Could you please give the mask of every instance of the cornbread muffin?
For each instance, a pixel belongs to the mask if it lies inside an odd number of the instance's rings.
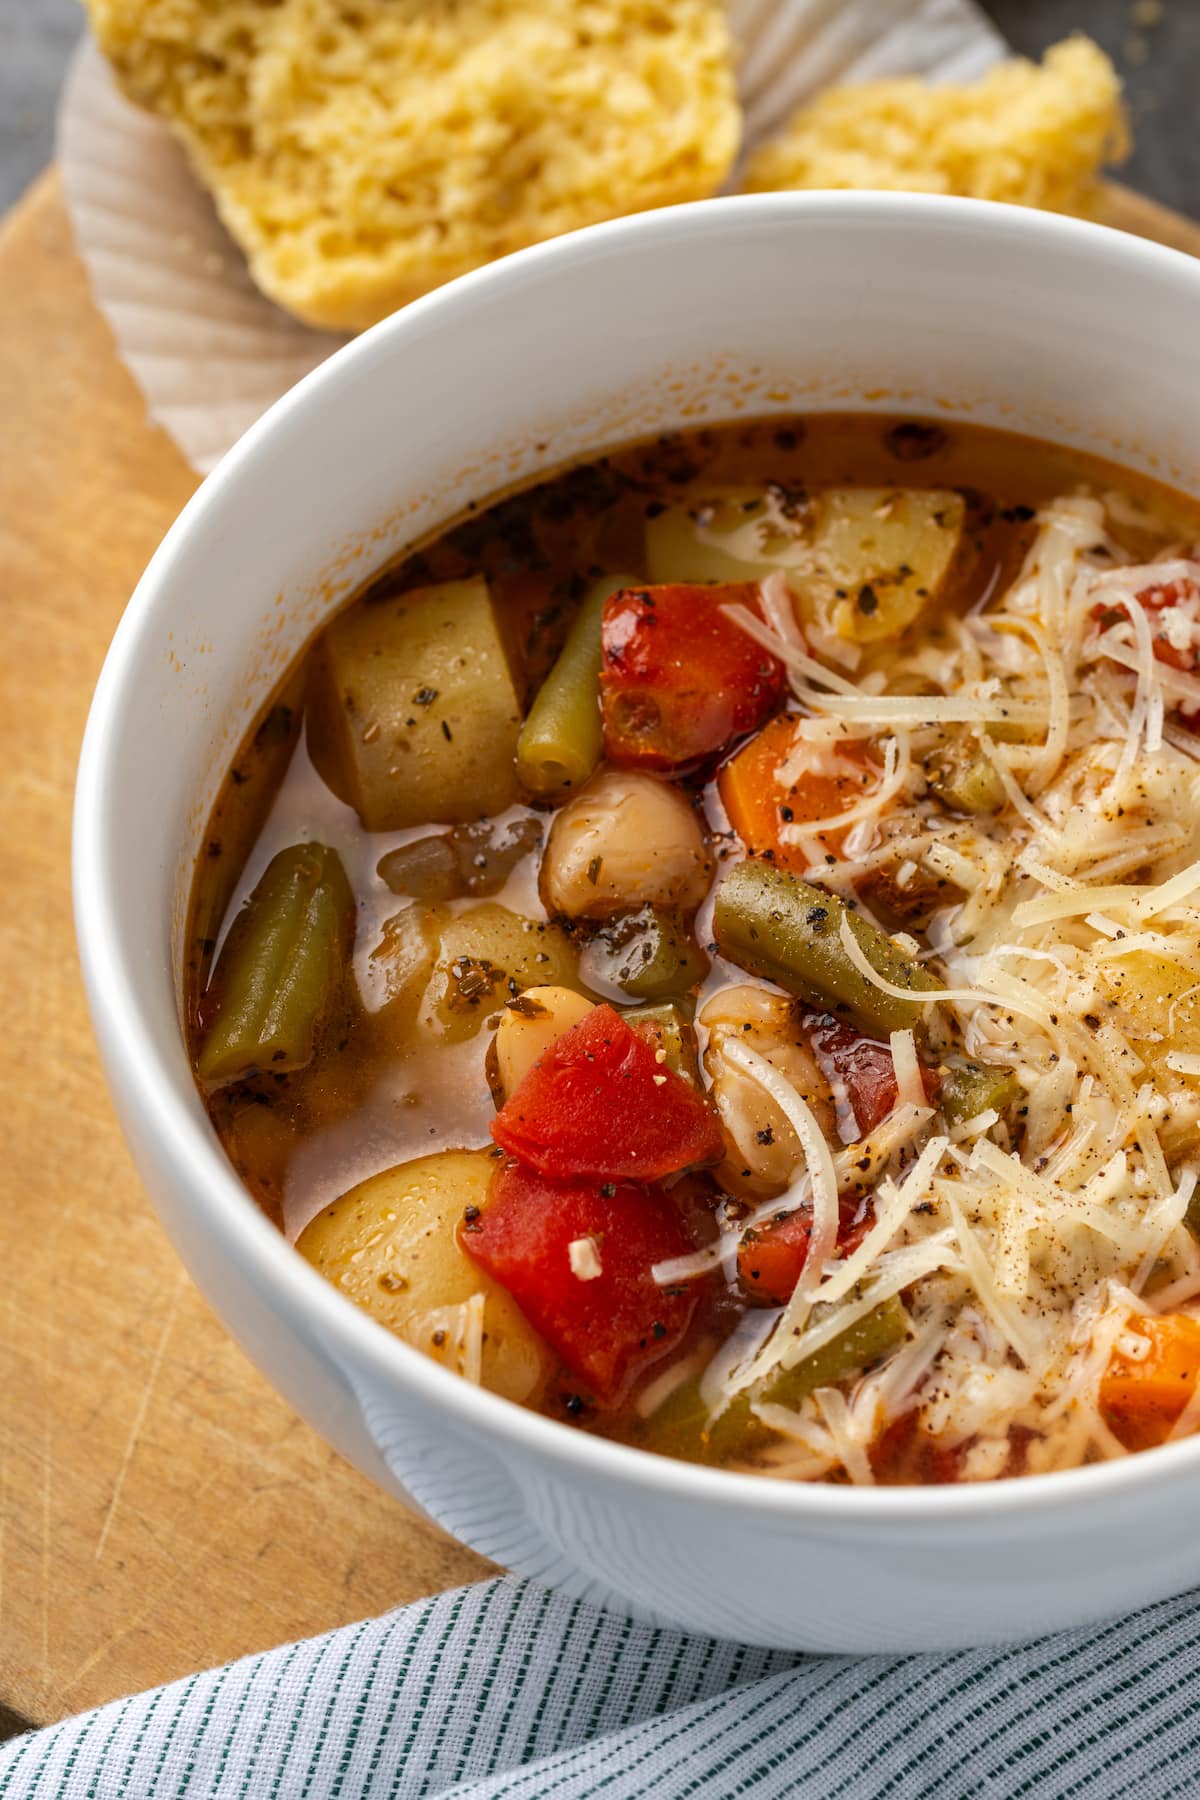
[[[723,183],[738,149],[740,121],[724,7],[715,0],[250,0],[87,0],[93,31],[127,96],[167,121],[183,143],[264,293],[316,327],[361,328],[453,276],[523,246],[602,219],[710,195]]]
[[[1021,58],[1002,64],[972,85],[933,87],[910,77],[830,89],[797,113],[783,133],[749,159],[744,185],[747,189],[822,188],[898,189],[972,196],[1085,215],[1096,210],[1100,169],[1127,156],[1131,143],[1118,77],[1108,57],[1088,38],[1076,35],[1049,49],[1040,67]]]

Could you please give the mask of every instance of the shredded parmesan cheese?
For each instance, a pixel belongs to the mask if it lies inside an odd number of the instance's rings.
[[[815,1304],[831,1304],[842,1299],[864,1280],[916,1205],[924,1200],[929,1190],[934,1172],[947,1145],[945,1137],[930,1140],[900,1186],[885,1180],[877,1191],[876,1221],[857,1250],[846,1260],[834,1263],[813,1296]]]
[[[865,1444],[854,1428],[854,1422],[845,1398],[838,1389],[825,1387],[816,1390],[814,1399],[822,1414],[841,1463],[854,1482],[859,1485],[873,1485],[874,1479]]]
[[[715,1244],[654,1268],[663,1285],[720,1270],[733,1281],[743,1235],[803,1207],[812,1227],[799,1284],[782,1308],[753,1310],[702,1371],[702,1399],[714,1418],[740,1394],[777,1439],[766,1465],[805,1480],[837,1468],[854,1483],[873,1480],[871,1448],[886,1425],[916,1410],[926,1438],[954,1447],[962,1479],[993,1479],[1020,1466],[1043,1471],[1126,1454],[1101,1408],[1100,1385],[1116,1344],[1137,1355],[1133,1317],[1200,1304],[1200,1247],[1188,1221],[1198,1188],[1200,1128],[1200,736],[1184,722],[1200,712],[1200,562],[1171,549],[1155,562],[1135,562],[1121,539],[1156,529],[1148,514],[1130,520],[1111,497],[1079,492],[1045,504],[1018,577],[966,618],[943,619],[936,635],[911,631],[890,661],[869,654],[828,667],[829,644],[800,624],[783,575],[762,583],[764,620],[737,606],[727,614],[787,667],[797,708],[782,783],[841,771],[840,746],[864,741],[877,757],[859,796],[838,815],[783,822],[779,842],[808,860],[807,878],[852,902],[865,921],[911,903],[914,937],[893,940],[909,958],[934,963],[935,986],[911,991],[879,973],[845,917],[835,947],[871,991],[920,1009],[918,1024],[889,1034],[896,1103],[867,1141],[829,1150],[809,1098],[723,1014],[718,1056],[759,1088],[793,1130],[799,1153],[785,1192],[725,1219]],[[906,1335],[862,1374],[827,1380],[792,1407],[780,1380],[902,1296]],[[983,1084],[977,1114],[946,1123],[926,1071],[940,1064],[943,1083],[966,1062]],[[978,772],[979,810],[942,801],[944,768]],[[859,1199],[854,1238],[838,1254],[840,1195]],[[1179,1431],[1200,1431],[1200,1397],[1185,1408]],[[1016,1078],[998,1093],[985,1078],[993,1071]]]
[[[778,628],[765,624],[745,607],[737,603],[726,603],[720,607],[721,612],[779,660],[794,674],[804,675],[809,681],[815,681],[840,694],[858,696],[860,691],[855,685],[807,654],[801,644],[796,644]]]
[[[571,1272],[579,1280],[585,1282],[598,1278],[603,1272],[598,1247],[594,1238],[589,1235],[572,1241],[568,1244],[568,1256]]]
[[[856,689],[851,695],[840,692],[825,695],[805,688],[797,696],[815,709],[851,721],[888,727],[964,723],[982,726],[997,725],[1045,727],[1046,711],[1035,704],[996,697],[962,695],[944,698],[922,696],[904,697],[866,695]]]
[[[913,1032],[909,1030],[896,1030],[889,1035],[894,1070],[896,1075],[898,1102],[920,1108],[927,1102]]]
[[[795,602],[786,577],[781,570],[776,570],[759,584],[760,602],[769,627],[793,652],[804,653],[804,638],[796,617]],[[736,612],[740,618],[753,618],[746,608],[726,608],[731,617]]]

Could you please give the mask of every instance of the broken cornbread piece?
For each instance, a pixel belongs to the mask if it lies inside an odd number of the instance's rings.
[[[718,0],[377,0],[274,0],[86,0],[94,33],[127,96],[166,120],[183,144],[263,292],[306,322],[331,329],[364,327],[441,282],[518,248],[605,218],[711,195],[727,178],[741,129],[725,10]]]
[[[991,199],[1087,216],[1096,210],[1101,169],[1126,157],[1131,141],[1118,78],[1109,59],[1089,38],[1074,36],[1048,49],[1040,66],[1020,58],[1004,63],[970,85],[931,86],[916,78],[899,78],[830,89],[796,114],[784,131],[750,158],[744,183],[746,189],[839,188],[910,190]]]

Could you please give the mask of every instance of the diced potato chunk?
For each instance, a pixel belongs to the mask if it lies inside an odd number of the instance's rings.
[[[489,1278],[460,1247],[457,1234],[467,1207],[484,1205],[496,1161],[488,1151],[447,1151],[398,1165],[366,1180],[326,1207],[302,1232],[296,1247],[325,1277],[384,1326],[435,1359],[467,1375],[477,1374],[484,1386],[514,1401],[529,1402],[543,1385],[552,1363],[548,1351],[505,1290]],[[478,1371],[472,1364],[481,1349]]]
[[[424,823],[469,821],[504,811],[516,798],[515,747],[522,715],[485,580],[478,577],[411,591],[389,600],[358,602],[332,621],[314,655],[308,710],[309,747],[316,767],[334,791],[357,811],[367,830],[391,830]]]
[[[637,773],[603,769],[556,815],[543,858],[540,881],[542,899],[549,912],[569,918],[601,918],[647,905],[692,913],[705,897],[711,877],[711,865],[695,811],[674,787]]]
[[[518,914],[498,904],[485,903],[445,918],[441,924],[432,974],[421,1002],[419,1023],[451,1042],[471,1037],[513,997],[534,986],[578,987],[578,955],[568,936],[557,925]]]
[[[962,497],[953,491],[846,487],[826,490],[818,497],[814,540],[817,568],[812,576],[800,575],[795,584],[803,613],[839,636],[861,644],[897,637],[939,594],[961,539],[965,508]]]
[[[802,617],[820,629],[860,644],[896,637],[936,598],[946,579],[962,537],[965,508],[962,497],[953,490],[846,487],[791,492],[774,486],[763,490],[723,488],[666,509],[646,526],[646,556],[654,582],[759,580],[778,569],[784,573],[797,598]]]
[[[384,921],[378,942],[371,950],[367,961],[366,978],[362,985],[372,1010],[407,1016],[412,1016],[431,975],[438,934],[438,915],[412,902]]]
[[[757,1083],[727,1062],[722,1051],[733,1040],[757,1052],[783,1075],[812,1108],[827,1139],[836,1137],[836,1115],[831,1091],[799,1029],[797,1006],[785,997],[753,984],[738,985],[718,991],[704,1007],[699,1020],[709,1033],[704,1060],[726,1142],[726,1157],[715,1176],[732,1194],[749,1199],[769,1198],[784,1191],[803,1162],[803,1153],[794,1130],[778,1107]]]
[[[496,1074],[501,1100],[507,1100],[544,1052],[559,1037],[579,1023],[593,1010],[593,1002],[564,986],[533,986],[507,1004],[501,1016],[495,1039]]]
[[[1172,1051],[1200,1055],[1200,965],[1148,951],[1137,951],[1125,956],[1098,962],[1100,984],[1119,1010],[1115,1021],[1158,1084],[1166,1088],[1190,1085],[1166,1065],[1166,1056]]]
[[[441,927],[449,915],[443,911],[410,902],[383,922],[378,940],[365,955],[360,952],[357,961],[360,989],[368,1011],[371,1034],[378,1053],[388,1058],[405,1057],[421,1047],[416,1027],[421,1004],[431,980]]]
[[[759,580],[777,570],[811,570],[814,566],[812,543],[812,507],[807,495],[790,496],[780,488],[760,489],[720,487],[669,506],[646,523],[645,550],[650,579],[653,583],[738,582]]]

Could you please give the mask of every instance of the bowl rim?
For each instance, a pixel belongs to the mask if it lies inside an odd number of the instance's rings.
[[[274,1314],[311,1321],[310,1339],[343,1347],[350,1362],[387,1388],[411,1389],[418,1401],[493,1442],[498,1452],[528,1454],[573,1476],[643,1491],[646,1497],[837,1528],[940,1528],[1055,1512],[1200,1469],[1200,1436],[1076,1469],[989,1482],[896,1487],[790,1481],[689,1463],[579,1430],[475,1386],[396,1337],[318,1274],[268,1220],[237,1177],[210,1125],[175,1091],[143,1012],[136,961],[123,948],[116,871],[107,834],[109,771],[122,736],[122,697],[143,656],[145,635],[172,604],[173,564],[182,544],[237,483],[258,479],[270,462],[276,440],[310,424],[329,389],[395,355],[431,327],[442,330],[501,295],[535,286],[559,265],[586,262],[626,246],[657,244],[662,253],[684,238],[835,222],[861,234],[904,215],[910,228],[953,235],[968,227],[1024,246],[1074,249],[1093,260],[1122,260],[1191,287],[1200,302],[1200,262],[1179,251],[1098,223],[991,202],[930,195],[831,190],[720,197],[605,222],[536,245],[470,272],[401,309],[334,352],[271,406],[244,434],[196,490],[165,534],[123,611],[95,688],[80,753],[73,810],[72,877],[77,942],[96,1037],[121,1047],[120,1063],[105,1049],[102,1058],[109,1087],[124,1091],[157,1161],[186,1171],[176,1181],[190,1211],[214,1233]],[[127,1072],[138,1069],[136,1092]]]

